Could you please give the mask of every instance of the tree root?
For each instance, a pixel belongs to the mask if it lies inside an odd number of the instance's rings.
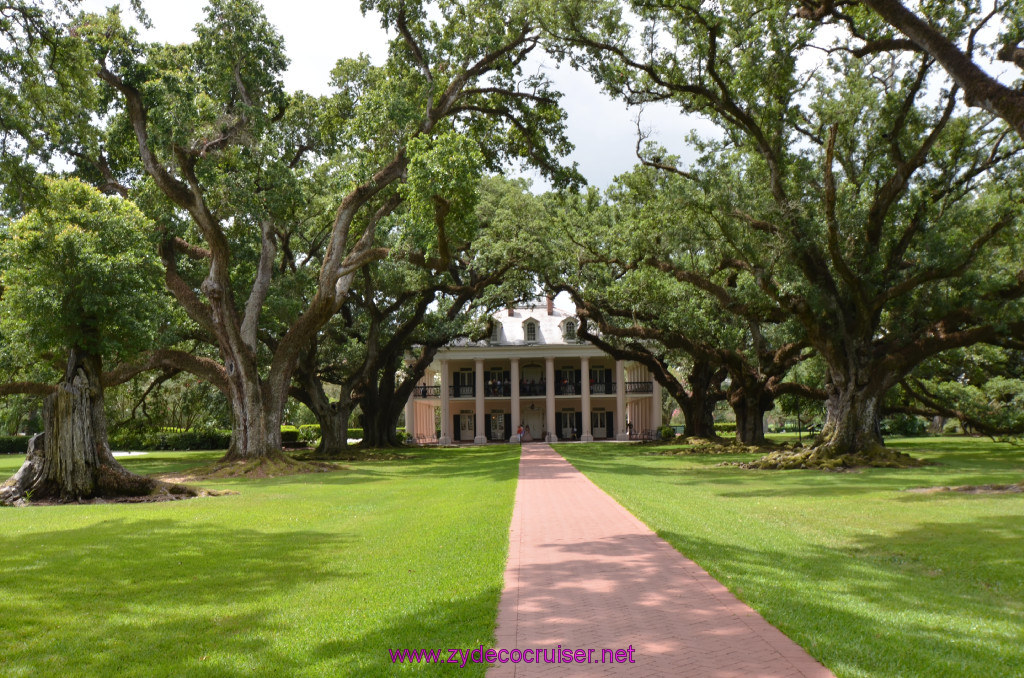
[[[933,465],[934,462],[917,459],[901,452],[879,445],[852,453],[837,454],[834,448],[827,446],[821,446],[805,449],[775,451],[759,459],[749,462],[726,462],[721,465],[735,465],[745,469],[774,470],[803,469],[817,469],[829,471],[841,471],[864,467],[885,468],[909,468]]]
[[[768,444],[762,445],[747,445],[735,439],[726,439],[722,438],[708,439],[693,437],[684,438],[678,437],[674,443],[664,444],[659,444],[654,447],[663,449],[653,449],[645,454],[652,455],[722,455],[752,453],[769,454],[785,447]]]
[[[390,461],[406,459],[412,455],[394,451],[396,448],[371,449],[355,448],[349,448],[343,451],[338,451],[334,453],[315,450],[295,456],[295,459],[306,462],[324,461],[328,462],[339,461]]]
[[[207,495],[212,493],[178,484],[169,483],[129,472],[115,462],[111,464],[102,462],[94,469],[95,479],[94,491],[85,496],[65,496],[58,485],[45,477],[42,453],[31,445],[26,460],[16,474],[0,486],[0,506],[24,506],[30,504],[49,505],[73,503],[142,502],[175,500]]]
[[[226,458],[209,465],[192,469],[186,472],[163,474],[157,477],[169,482],[191,482],[212,479],[237,478],[269,478],[310,473],[316,473],[342,470],[344,467],[331,463],[319,461],[309,461],[297,459],[280,452],[276,452],[254,459],[244,459]]]

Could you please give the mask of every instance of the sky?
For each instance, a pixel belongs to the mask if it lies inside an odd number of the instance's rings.
[[[337,59],[367,53],[376,64],[385,58],[388,38],[375,14],[364,17],[360,12],[358,0],[264,0],[263,5],[268,18],[283,36],[291,65],[284,77],[286,88],[316,94],[327,94],[329,72]],[[607,188],[615,177],[636,165],[637,108],[629,108],[602,92],[589,75],[557,64],[546,55],[533,66],[544,70],[563,94],[563,107],[566,111],[568,136],[576,148],[568,160],[576,162],[589,183],[601,189]],[[142,31],[143,40],[163,42],[185,42],[193,40],[192,27],[202,19],[205,0],[143,0],[143,6],[152,20],[153,29]],[[689,157],[684,139],[695,125],[707,128],[701,121],[685,117],[665,104],[645,106],[640,122],[652,139],[685,159]],[[82,10],[101,12],[115,0],[84,0]],[[546,182],[528,171],[536,192],[547,188]]]

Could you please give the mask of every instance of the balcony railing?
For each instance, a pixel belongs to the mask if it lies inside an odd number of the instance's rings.
[[[574,382],[564,381],[555,384],[555,395],[579,395],[581,391],[581,387],[580,382]]]
[[[511,384],[504,382],[500,384],[496,383],[486,383],[484,389],[485,396],[490,397],[511,397]]]
[[[511,397],[512,384],[504,383],[500,384],[485,384],[484,389],[484,397]],[[520,396],[533,397],[542,397],[546,395],[546,384],[542,382],[520,384],[519,389]],[[653,393],[653,381],[636,381],[634,382],[625,382],[625,392],[631,394],[640,394]],[[555,384],[555,396],[580,395],[582,386],[580,382],[564,382]],[[467,398],[476,397],[475,385],[449,386],[449,397],[454,398]],[[412,395],[417,398],[436,398],[441,396],[441,386],[415,386]],[[590,394],[595,395],[615,395],[617,386],[616,382],[590,384]]]
[[[438,398],[441,394],[441,387],[436,385],[431,386],[425,385],[418,385],[413,388],[413,397],[422,398]]]
[[[521,382],[519,388],[521,396],[542,396],[546,395],[546,383],[542,381],[543,382]]]

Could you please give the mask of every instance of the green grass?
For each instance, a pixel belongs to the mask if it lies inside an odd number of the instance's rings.
[[[1017,482],[1024,478],[1024,449],[980,439],[952,438],[895,439],[888,444],[941,465],[907,470],[879,469],[837,474],[814,471],[748,471],[715,465],[722,461],[755,458],[751,455],[700,457],[650,455],[654,448],[619,444],[563,445],[556,448],[573,464],[686,556],[691,558],[840,676],[981,676],[1024,676],[1024,495],[917,494],[903,491],[913,487]]]
[[[205,487],[237,490],[239,495],[154,504],[33,507],[0,511],[0,676],[384,676],[399,671],[389,660],[388,648],[468,648],[491,644],[502,583],[517,470],[518,446],[413,451],[409,460],[349,463],[347,471],[260,480],[210,480]],[[177,471],[214,461],[221,453],[183,452],[121,459],[127,468],[139,472]],[[483,675],[483,665],[402,666],[407,671],[433,675]],[[23,460],[18,456],[0,457],[0,475],[7,477]]]

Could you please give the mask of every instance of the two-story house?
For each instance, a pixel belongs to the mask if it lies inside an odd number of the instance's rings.
[[[577,339],[578,319],[571,313],[555,307],[550,298],[544,306],[508,309],[493,316],[491,337],[483,341],[460,341],[440,351],[406,405],[406,430],[415,441],[437,440],[442,444],[469,442],[478,443],[493,442],[624,439],[661,426],[661,388],[643,365],[615,360],[592,345]]]

